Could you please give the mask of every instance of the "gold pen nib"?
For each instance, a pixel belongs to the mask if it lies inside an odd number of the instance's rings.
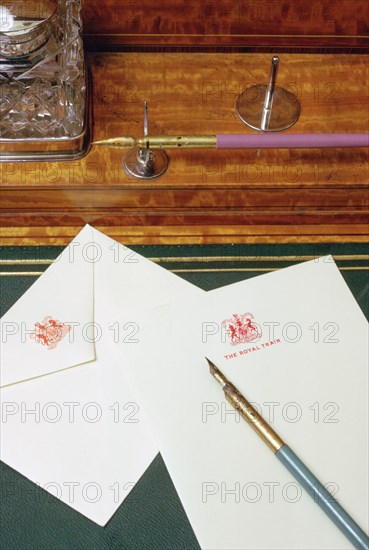
[[[110,138],[105,140],[95,141],[91,144],[94,145],[104,146],[108,147],[121,149],[122,148],[128,148],[133,147],[136,145],[136,141],[133,137],[127,136],[125,137]]]
[[[227,379],[224,374],[220,371],[212,361],[206,357],[205,357],[209,365],[209,368],[210,372],[217,381],[223,388],[229,383]]]

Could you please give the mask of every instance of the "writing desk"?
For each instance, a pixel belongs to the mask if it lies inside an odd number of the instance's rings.
[[[86,158],[78,162],[54,164],[0,164],[1,273],[1,315],[14,303],[85,223],[89,223],[161,264],[207,290],[323,254],[332,253],[357,300],[368,315],[368,201],[369,173],[368,150],[222,151],[170,151],[170,169],[161,179],[148,183],[127,178],[121,168],[122,152],[93,148]],[[114,0],[89,0],[84,11],[87,58],[93,81],[93,133],[95,139],[142,133],[143,101],[149,100],[152,129],[158,133],[237,133],[250,131],[235,117],[235,99],[245,86],[267,82],[271,56],[278,53],[282,62],[277,83],[298,94],[303,105],[300,120],[289,132],[369,132],[368,95],[368,50],[369,6],[367,0],[339,0],[286,0],[282,3],[268,0],[208,0],[124,2],[124,8]],[[102,529],[46,493],[8,467],[1,464],[1,543],[7,550],[75,550],[198,549],[198,545],[161,458],[157,457],[107,526]]]

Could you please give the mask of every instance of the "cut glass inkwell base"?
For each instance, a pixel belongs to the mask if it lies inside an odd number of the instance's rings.
[[[10,2],[0,0],[0,161],[75,160],[87,154],[90,142],[89,122],[90,116],[89,82],[84,60],[83,44],[81,34],[81,0],[28,0],[24,2]]]

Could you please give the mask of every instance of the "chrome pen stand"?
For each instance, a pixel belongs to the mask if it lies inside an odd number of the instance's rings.
[[[126,153],[123,159],[123,167],[127,175],[133,177],[143,179],[153,179],[158,177],[164,173],[167,169],[169,160],[164,150],[160,149],[152,150],[149,146],[149,140],[147,140],[144,147],[133,147]],[[145,100],[144,107],[144,138],[149,136],[148,127],[148,104]]]
[[[267,132],[276,132],[285,130],[295,124],[300,115],[301,108],[300,103],[296,96],[287,90],[276,85],[277,77],[279,66],[279,60],[278,56],[273,56],[272,61],[269,81],[268,85],[256,85],[245,89],[239,96],[236,103],[236,111],[240,119],[252,129]]]
[[[8,2],[0,0],[0,161],[40,161],[74,160],[86,155],[90,142],[90,98],[88,77],[84,59],[83,43],[81,33],[81,0],[43,0],[20,2]]]

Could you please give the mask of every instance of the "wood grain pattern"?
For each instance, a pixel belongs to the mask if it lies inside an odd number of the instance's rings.
[[[118,0],[90,0],[84,5],[85,37],[87,46],[94,49],[107,47],[180,46],[199,47],[203,46],[224,47],[244,47],[257,49],[263,47],[284,48],[303,47],[316,49],[320,47],[341,49],[350,48],[368,48],[369,20],[369,6],[367,0],[314,0],[310,2],[302,0],[215,0],[165,0],[159,3],[151,0],[127,1],[123,3]]]
[[[368,234],[369,192],[369,161],[367,149],[293,150],[169,150],[170,165],[166,174],[157,180],[146,182],[129,178],[122,170],[122,151],[93,147],[87,158],[71,163],[0,163],[1,223],[4,244],[64,243],[69,240],[75,229],[88,222],[127,243],[286,242],[308,239],[323,241],[364,239]],[[263,54],[94,53],[88,56],[94,83],[94,132],[96,140],[123,135],[142,135],[143,101],[148,99],[152,133],[177,134],[193,133],[198,134],[252,132],[236,118],[234,106],[237,94],[247,86],[267,81],[271,56]],[[296,93],[303,105],[299,122],[287,132],[369,132],[368,55],[281,55],[279,84]]]
[[[294,227],[292,231],[290,225],[280,225],[256,226],[251,229],[247,226],[208,226],[204,227],[162,226],[131,226],[115,227],[111,225],[93,225],[98,229],[121,243],[128,245],[150,245],[223,244],[257,244],[286,243],[367,243],[368,239],[367,231],[360,225],[341,226],[337,225],[326,225],[298,226]],[[8,227],[3,230],[1,240],[1,246],[67,245],[84,226],[76,224],[75,226],[41,227],[13,228]]]

